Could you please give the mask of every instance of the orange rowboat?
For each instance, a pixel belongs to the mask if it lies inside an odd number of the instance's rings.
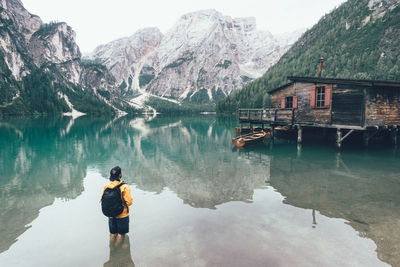
[[[248,134],[239,136],[235,138],[232,138],[232,140],[233,144],[237,147],[242,147],[254,144],[260,142],[267,137],[271,136],[270,135],[270,133],[262,132],[255,132]]]

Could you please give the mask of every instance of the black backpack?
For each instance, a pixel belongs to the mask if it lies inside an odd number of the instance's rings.
[[[126,183],[122,183],[112,189],[110,188],[106,188],[101,199],[101,203],[102,209],[103,214],[108,217],[115,217],[119,215],[123,212],[124,208],[120,187],[121,186]]]

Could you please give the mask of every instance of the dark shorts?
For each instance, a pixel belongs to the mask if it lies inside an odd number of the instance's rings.
[[[129,232],[129,215],[128,217],[122,218],[109,218],[109,230],[111,234],[125,234]]]

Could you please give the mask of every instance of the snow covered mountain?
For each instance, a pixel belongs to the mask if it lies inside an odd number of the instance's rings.
[[[98,47],[85,58],[104,64],[116,78],[117,82],[125,94],[142,95],[155,95],[179,102],[204,103],[212,103],[224,97],[232,91],[240,88],[248,82],[259,77],[278,60],[302,33],[298,31],[293,33],[275,37],[270,32],[257,30],[255,18],[232,18],[214,10],[204,10],[183,15],[177,22],[164,36],[155,28],[148,28],[140,30],[128,38],[123,38]]]
[[[138,79],[140,72],[143,68],[144,62],[152,59],[151,56],[156,48],[160,45],[161,40],[163,36],[159,29],[155,28],[146,28],[138,31],[134,34],[132,36],[119,39],[111,42],[107,44],[98,46],[88,59],[90,59],[98,61],[107,66],[119,83],[122,90],[126,92],[130,89],[139,89],[139,83]]]
[[[81,54],[75,40],[75,32],[65,23],[61,22],[45,24],[38,16],[29,13],[24,7],[20,0],[0,0],[0,114],[27,114],[42,113],[53,114],[114,113],[133,112],[132,106],[120,97],[121,94],[115,79],[104,66],[97,64],[84,64],[81,60]]]

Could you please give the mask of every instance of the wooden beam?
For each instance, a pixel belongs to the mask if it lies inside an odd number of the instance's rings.
[[[295,112],[294,108],[290,114],[288,109],[274,108],[268,108],[266,109],[239,109],[239,122],[248,123],[253,123],[257,124],[268,123],[270,124],[279,121],[279,124],[284,125],[300,125],[308,127],[316,127],[325,128],[342,129],[366,130],[367,126],[363,123],[358,124],[354,125],[344,125],[325,123],[317,123],[313,121],[300,121],[296,120]],[[367,127],[369,128],[373,127],[380,128],[376,125],[372,125]]]
[[[350,131],[346,133],[346,134],[342,139],[341,137],[341,142],[347,138],[353,131],[354,133],[354,129],[351,129]]]
[[[366,128],[364,127],[359,126],[345,125],[338,125],[334,124],[336,125],[330,125],[332,126],[327,128],[333,128],[348,129],[360,130],[364,130]]]

